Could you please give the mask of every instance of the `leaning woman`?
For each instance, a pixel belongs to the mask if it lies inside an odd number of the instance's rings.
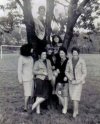
[[[49,94],[49,84],[52,79],[52,75],[53,77],[52,73],[51,64],[49,60],[47,59],[46,58],[47,54],[46,56],[46,50],[44,50],[46,49],[42,50],[40,54],[40,58],[39,60],[35,62],[33,72],[34,72],[35,80],[35,92],[36,100],[34,104],[32,106],[32,111],[29,113],[32,114],[32,112],[36,107],[36,113],[39,114],[40,114],[40,104],[46,100],[48,98]]]
[[[83,84],[85,83],[85,79],[87,74],[87,71],[85,61],[81,58],[79,54],[80,52],[79,48],[75,47],[73,47],[71,51],[72,57],[68,62],[67,66],[66,67],[66,71],[65,71],[67,78],[68,76],[69,82],[69,92],[71,99],[73,102],[73,107],[74,105],[73,112],[73,116],[74,118],[79,114],[78,107],[79,109],[79,104],[81,96]]]

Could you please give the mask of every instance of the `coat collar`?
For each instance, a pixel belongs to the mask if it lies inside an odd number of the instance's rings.
[[[79,59],[76,65],[77,67],[81,62],[81,58],[79,56]],[[70,60],[71,67],[72,66],[73,67],[72,61],[72,57]]]
[[[46,67],[46,66],[42,60],[40,59],[38,60],[45,69]],[[46,58],[47,66],[48,68],[48,62]]]

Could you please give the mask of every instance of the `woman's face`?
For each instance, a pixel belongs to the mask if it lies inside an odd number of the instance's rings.
[[[39,11],[39,15],[43,17],[45,16],[45,9],[41,8]]]
[[[73,51],[72,55],[73,59],[78,59],[79,57],[79,53],[77,51]]]
[[[42,52],[41,55],[41,59],[44,60],[45,60],[47,55],[46,56],[46,52]]]
[[[54,40],[55,43],[58,43],[59,42],[59,38],[57,37],[55,37]]]
[[[65,52],[61,50],[59,53],[61,59],[64,59],[66,56]]]
[[[50,48],[48,51],[48,55],[51,55],[52,54],[52,50]]]

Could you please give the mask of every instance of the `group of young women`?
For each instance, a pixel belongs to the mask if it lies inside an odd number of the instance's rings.
[[[49,97],[50,91],[50,83],[52,86],[52,93],[55,93],[57,96],[59,100],[59,102],[62,106],[62,113],[65,114],[67,113],[68,107],[68,98],[70,98],[73,102],[73,116],[74,118],[79,114],[78,107],[81,96],[82,91],[82,87],[85,82],[85,78],[87,73],[86,65],[85,62],[79,55],[80,52],[78,48],[74,47],[71,50],[72,57],[69,59],[67,56],[67,52],[65,48],[61,46],[61,43],[59,38],[56,34],[53,38],[53,42],[46,47],[46,49],[41,50],[41,52],[39,54],[39,58],[38,60],[34,62],[34,58],[31,57],[33,51],[32,46],[28,44],[23,45],[20,50],[20,56],[18,62],[18,77],[19,83],[23,84],[24,88],[25,104],[24,112],[25,111],[27,111],[28,104],[28,100],[30,96],[34,96],[36,98],[31,107],[31,112],[29,113],[32,113],[34,109],[36,109],[36,113],[39,114],[40,114],[40,105]]]

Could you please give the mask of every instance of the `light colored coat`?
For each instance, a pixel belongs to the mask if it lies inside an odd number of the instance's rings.
[[[87,71],[85,61],[81,58],[80,57],[76,65],[75,69],[75,73],[76,83],[78,84],[82,83],[83,85],[85,83],[85,79],[87,74]],[[65,73],[69,80],[69,83],[71,83],[74,78],[73,72],[73,68],[72,59],[70,59],[67,64],[66,68]]]
[[[32,81],[33,79],[33,66],[34,62],[32,57],[31,56],[29,57],[25,57],[20,55],[18,62],[18,79],[20,83],[28,81]]]
[[[44,72],[47,73],[48,79],[51,80],[52,80],[53,76],[53,74],[51,64],[49,60],[48,59],[46,60],[47,64],[47,68],[46,66],[40,58],[39,60],[35,62],[33,72],[34,72],[34,76],[35,74],[37,79],[38,78],[42,80],[44,80],[46,76],[43,74]]]

